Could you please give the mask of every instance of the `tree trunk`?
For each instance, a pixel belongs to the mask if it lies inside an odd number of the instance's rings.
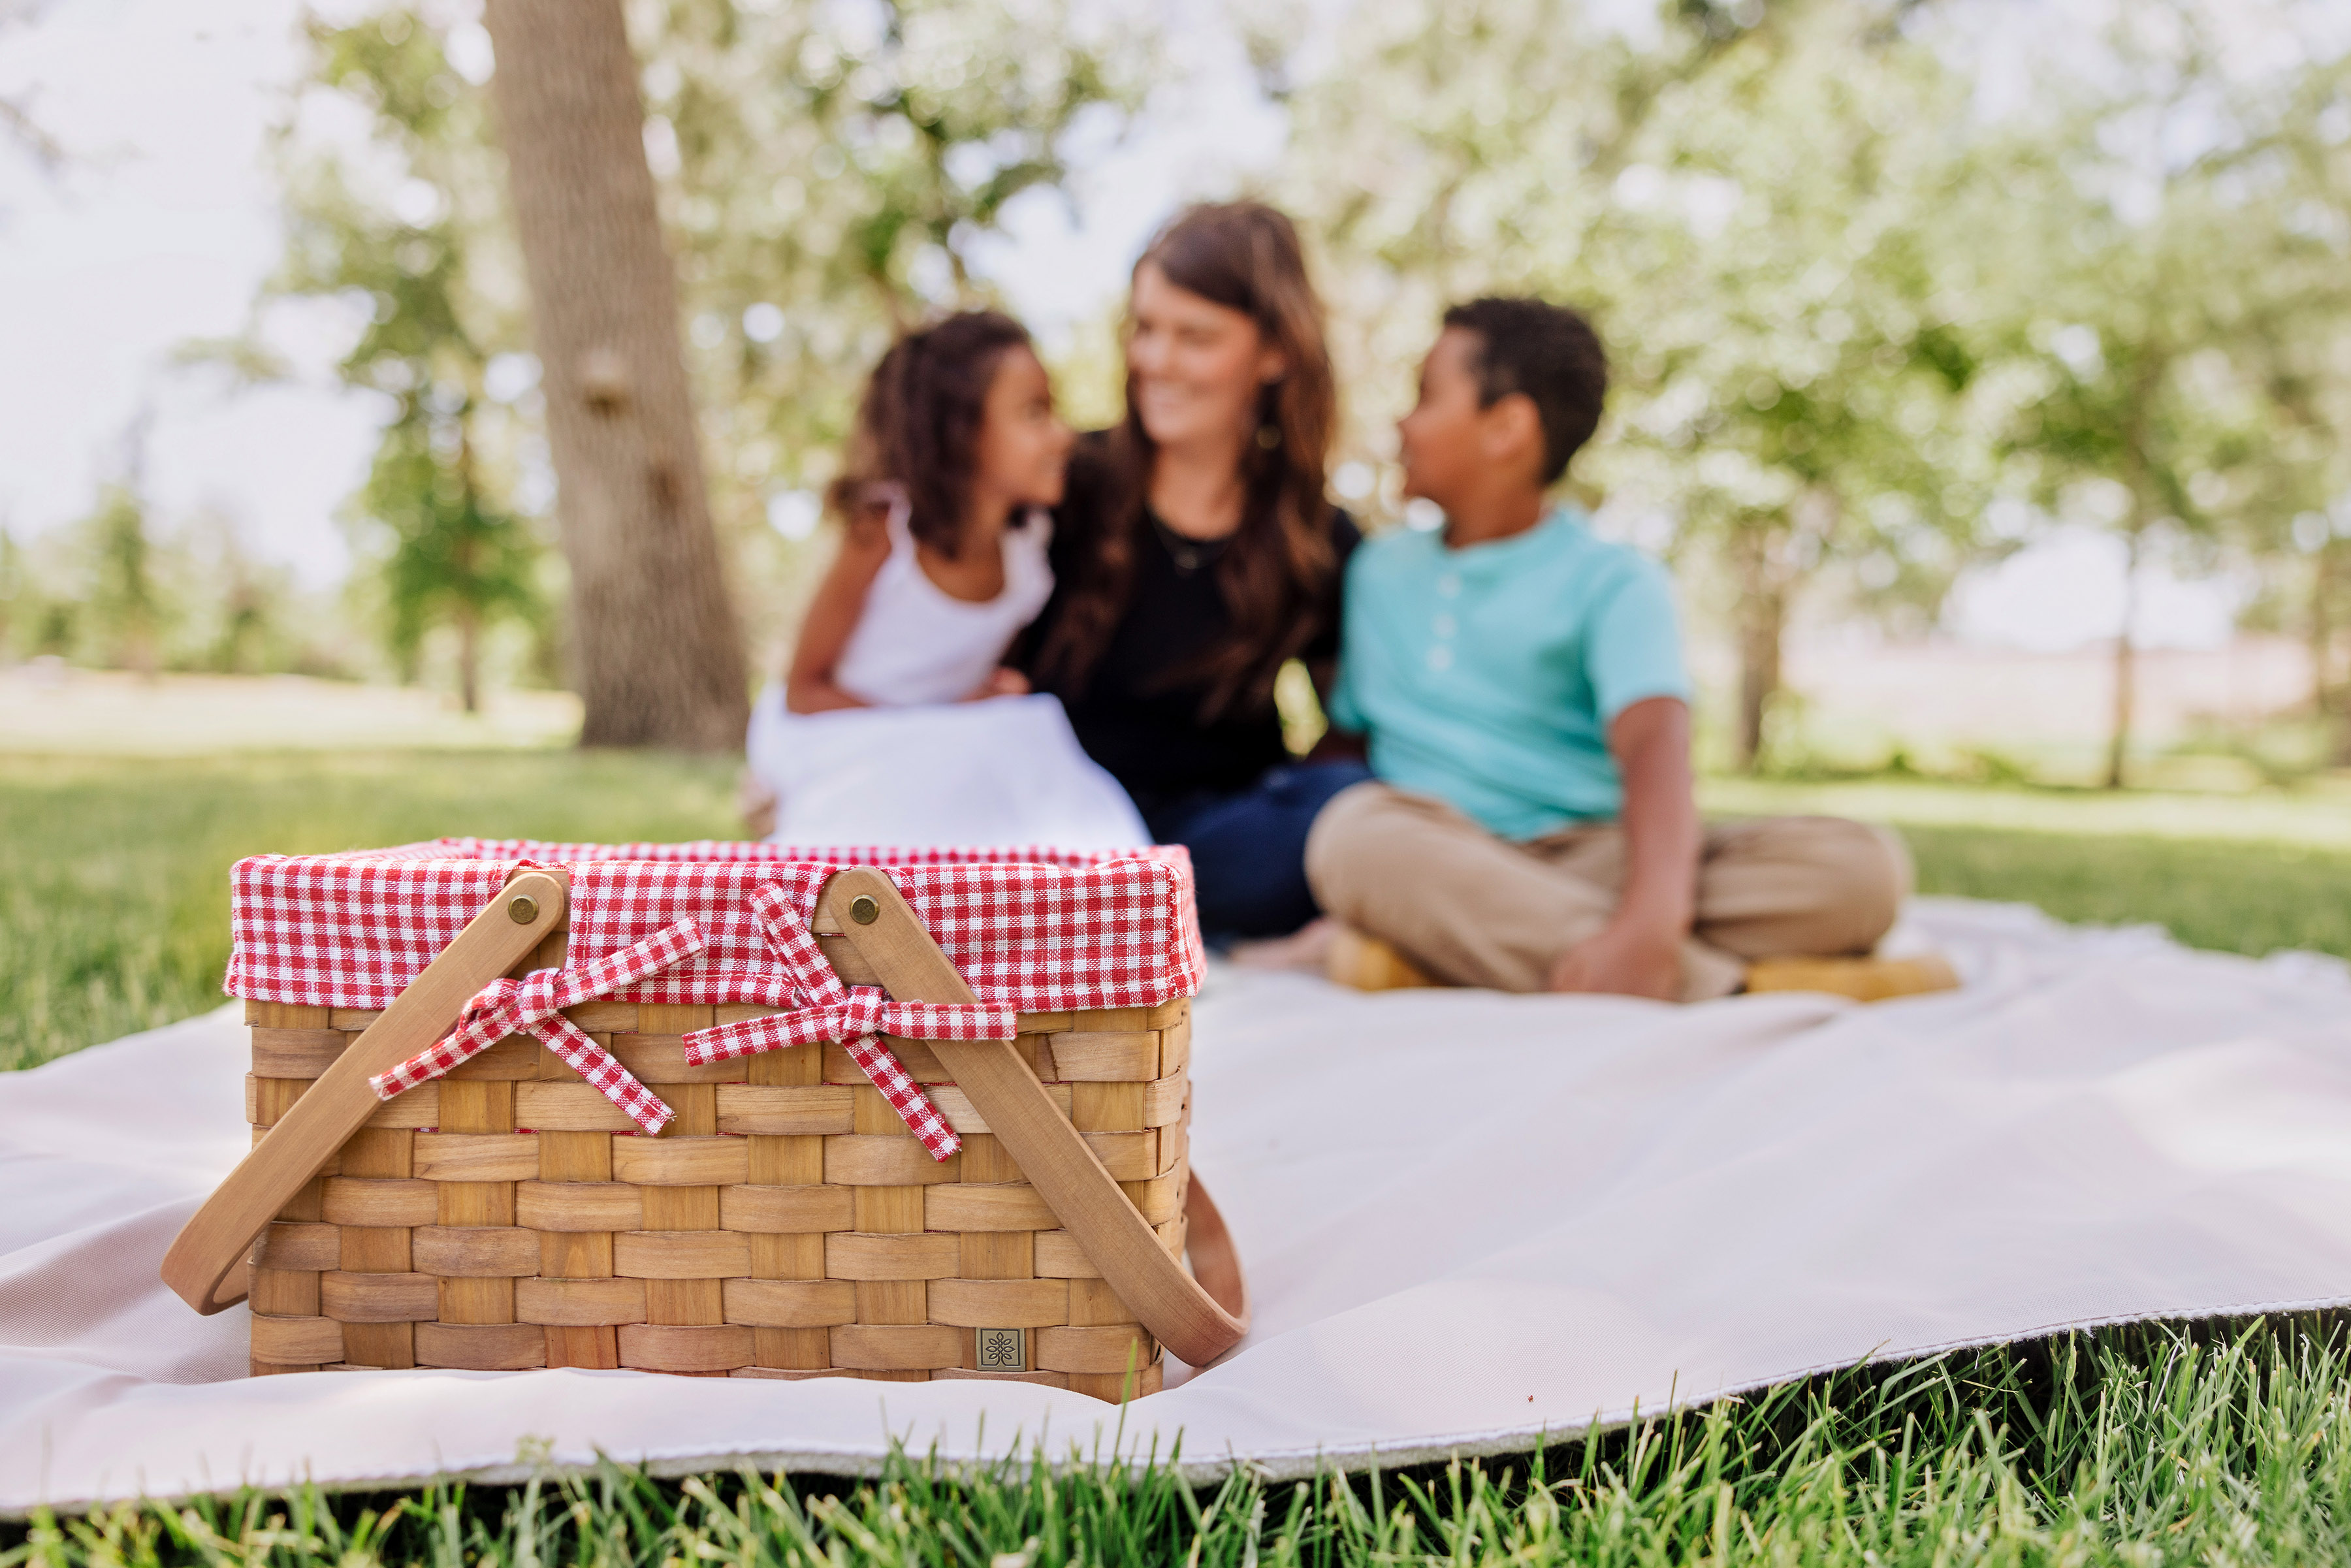
[[[1781,688],[1782,646],[1787,614],[1787,585],[1774,567],[1769,531],[1753,529],[1741,535],[1734,549],[1739,594],[1736,618],[1740,670],[1740,688],[1734,759],[1742,772],[1757,772],[1763,757],[1765,724],[1772,699]]]
[[[2144,523],[2135,517],[2126,535],[2125,592],[2122,620],[2116,644],[2115,684],[2110,739],[2104,787],[2111,791],[2125,789],[2126,757],[2133,725],[2136,666],[2134,637]]]
[[[620,0],[489,0],[485,16],[496,55],[493,89],[533,304],[560,528],[573,592],[572,664],[586,711],[582,744],[725,750],[740,747],[748,713],[744,659],[709,510],[679,335],[675,275],[659,229],[654,186],[643,152],[642,105]]]

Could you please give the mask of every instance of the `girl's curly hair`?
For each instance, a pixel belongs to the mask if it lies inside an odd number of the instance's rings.
[[[829,503],[844,519],[853,520],[887,502],[889,486],[904,492],[913,537],[952,559],[958,555],[977,470],[986,399],[1002,356],[1010,349],[1029,347],[1030,338],[1020,323],[997,311],[960,311],[900,339],[878,362],[862,394],[842,472],[829,488]]]

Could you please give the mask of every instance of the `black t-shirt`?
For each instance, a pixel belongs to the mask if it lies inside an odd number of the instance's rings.
[[[1212,683],[1197,677],[1170,681],[1230,633],[1230,618],[1217,580],[1216,561],[1224,541],[1186,541],[1147,514],[1134,526],[1133,585],[1125,610],[1082,690],[1062,694],[1076,737],[1091,757],[1116,778],[1146,813],[1194,792],[1246,789],[1268,769],[1290,759],[1270,694],[1252,704],[1245,693],[1211,721],[1200,718]],[[1056,511],[1051,557],[1057,580],[1055,594],[1021,643],[1029,661],[1049,633],[1109,522],[1099,439],[1088,439],[1072,457],[1065,501]],[[1299,656],[1311,664],[1337,658],[1342,581],[1346,559],[1362,537],[1347,513],[1334,506],[1328,517],[1335,566],[1309,613],[1315,621]]]

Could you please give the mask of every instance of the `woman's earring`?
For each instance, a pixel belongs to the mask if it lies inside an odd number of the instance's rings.
[[[1259,425],[1255,436],[1257,445],[1261,449],[1270,452],[1275,450],[1281,444],[1282,434],[1279,424],[1270,422]]]

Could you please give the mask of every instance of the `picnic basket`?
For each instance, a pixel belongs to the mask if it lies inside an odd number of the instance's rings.
[[[1223,1223],[1188,1167],[1190,1002],[1202,971],[1188,862],[1180,848],[1133,852],[796,850],[757,844],[596,846],[450,840],[390,851],[246,860],[235,870],[230,993],[245,998],[253,1050],[246,1098],[255,1148],[173,1242],[162,1276],[201,1312],[250,1297],[254,1374],[364,1368],[622,1367],[703,1376],[1020,1379],[1116,1400],[1159,1388],[1165,1349],[1206,1365],[1246,1333],[1246,1290]]]

